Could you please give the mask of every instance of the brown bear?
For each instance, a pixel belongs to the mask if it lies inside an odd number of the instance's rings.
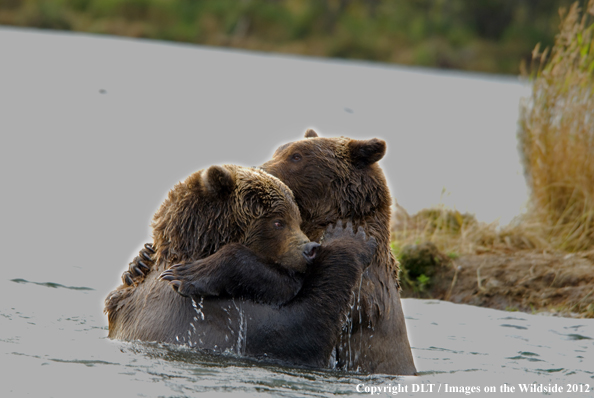
[[[407,375],[416,374],[400,300],[398,280],[398,265],[391,251],[389,226],[391,198],[383,172],[377,163],[384,155],[386,150],[385,142],[377,139],[363,140],[353,140],[349,138],[321,138],[312,130],[307,130],[304,140],[286,144],[277,149],[271,161],[265,163],[261,168],[278,177],[292,189],[303,219],[301,227],[311,240],[320,240],[327,226],[342,219],[350,219],[378,241],[378,249],[354,294],[355,302],[342,332],[335,351],[336,367],[346,370],[354,370],[363,372]],[[166,279],[170,281],[200,283],[204,274],[186,266],[178,272],[172,269]],[[201,294],[209,294],[202,289]]]
[[[234,351],[240,354],[283,360],[297,365],[326,366],[339,334],[341,317],[345,317],[352,289],[373,255],[376,243],[374,238],[368,239],[361,228],[355,235],[351,226],[327,229],[325,243],[321,246],[308,240],[299,228],[301,220],[292,194],[283,183],[263,171],[227,165],[195,173],[172,189],[153,219],[153,246],[147,245],[141,255],[149,262],[151,253],[155,261],[151,268],[138,259],[133,263],[123,285],[108,296],[106,303],[111,338],[185,344],[202,349],[218,351]],[[160,277],[175,285],[180,295],[157,277],[174,263],[188,263],[197,259],[204,259],[191,264],[192,274],[202,273],[198,284],[169,279],[167,271]]]
[[[320,138],[315,131],[310,129],[305,133],[305,139],[285,144],[277,149],[271,160],[262,165],[263,169],[283,181],[292,191],[298,204],[303,222],[300,226],[311,241],[318,241],[329,224],[341,219],[351,219],[356,227],[362,226],[367,234],[377,240],[378,248],[359,285],[354,288],[355,300],[348,321],[342,331],[336,350],[337,366],[342,369],[373,373],[408,375],[416,374],[399,295],[398,266],[390,247],[390,208],[392,201],[383,172],[377,163],[385,155],[386,143],[380,139],[356,140],[344,137],[334,138]]]
[[[354,220],[355,225],[364,227],[366,232],[378,241],[378,249],[360,284],[355,291],[356,299],[335,350],[336,366],[343,369],[372,373],[399,374],[404,375],[416,373],[408,339],[399,295],[398,276],[398,265],[390,249],[390,236],[389,227],[391,199],[384,175],[377,162],[384,156],[386,148],[385,142],[377,139],[365,140],[354,140],[347,138],[321,138],[311,129],[304,134],[306,139],[283,145],[276,150],[271,161],[265,163],[261,168],[278,177],[292,189],[303,219],[302,229],[312,241],[320,240],[327,225],[345,218]],[[129,273],[142,280],[142,270],[137,266],[142,257],[137,257],[131,265]],[[193,277],[197,281],[200,275]]]

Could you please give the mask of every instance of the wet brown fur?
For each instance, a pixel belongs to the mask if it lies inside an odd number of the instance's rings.
[[[377,163],[385,154],[386,143],[380,139],[354,140],[346,137],[330,138],[318,137],[314,130],[307,130],[305,139],[283,145],[274,153],[273,159],[262,165],[263,169],[279,178],[292,190],[299,207],[303,221],[301,228],[311,241],[319,241],[327,225],[338,220],[351,219],[355,228],[362,225],[367,235],[377,240],[378,248],[369,268],[364,274],[360,289],[355,291],[361,309],[354,308],[342,336],[342,343],[337,349],[338,366],[351,370],[357,369],[371,373],[412,374],[416,372],[411,354],[399,297],[398,264],[391,250],[389,225],[392,201],[383,172]],[[294,162],[295,153],[302,158]]]
[[[344,137],[334,138],[312,138],[298,141],[276,151],[272,160],[263,164],[262,168],[285,182],[292,190],[299,207],[303,222],[301,226],[304,233],[313,241],[319,241],[328,224],[336,223],[337,220],[352,220],[354,227],[363,226],[368,236],[373,236],[379,244],[373,262],[382,274],[390,275],[387,280],[399,286],[398,277],[399,267],[390,247],[390,233],[389,226],[392,201],[383,172],[376,162],[360,167],[352,153],[367,142]],[[314,161],[298,170],[290,170],[284,159],[295,151]],[[386,300],[379,300],[376,306],[369,305],[366,310],[372,319],[379,317],[383,311],[382,305]],[[385,151],[385,141],[377,140],[378,150],[382,155]]]
[[[376,242],[360,229],[355,233],[351,225],[330,227],[325,231],[326,241],[303,274],[302,285],[289,300],[275,306],[236,295],[207,297],[203,295],[183,297],[158,276],[174,262],[195,261],[204,265],[214,258],[216,270],[244,270],[247,263],[250,275],[260,275],[258,270],[269,263],[270,257],[286,270],[299,272],[303,251],[291,252],[291,248],[309,242],[299,227],[301,220],[291,192],[280,181],[264,172],[224,166],[240,182],[232,190],[222,169],[212,168],[195,174],[174,187],[153,219],[155,262],[144,276],[133,281],[133,286],[121,286],[106,299],[109,322],[109,337],[124,340],[141,340],[186,345],[193,348],[217,352],[234,352],[238,354],[283,361],[295,365],[319,367],[327,366],[340,334],[341,322],[348,310],[351,292],[375,252]],[[276,283],[262,283],[258,276],[255,285],[265,289],[284,290],[285,280],[276,278]],[[288,227],[275,230],[267,226],[277,224],[279,214]],[[246,259],[246,251],[258,254],[257,258]],[[246,281],[244,273],[239,279],[230,277],[243,285]],[[233,255],[233,250],[239,250],[239,257]]]
[[[351,219],[356,227],[360,225],[364,227],[367,234],[377,240],[378,248],[369,268],[365,273],[359,289],[355,288],[356,298],[361,304],[354,307],[348,322],[344,326],[340,341],[336,348],[338,366],[350,370],[358,370],[369,373],[412,374],[416,372],[411,354],[398,292],[398,265],[390,249],[390,236],[389,227],[391,199],[384,175],[377,163],[385,154],[385,142],[377,139],[367,140],[354,140],[347,138],[321,138],[311,129],[306,134],[307,139],[283,145],[275,153],[273,159],[262,166],[265,170],[278,177],[292,189],[303,219],[301,228],[312,241],[318,240],[322,237],[325,227],[341,219]],[[300,168],[286,161],[296,148],[307,158],[316,160]],[[206,247],[218,238],[211,236],[189,250],[175,250],[175,254],[182,251],[187,258],[196,259],[193,254],[197,247]],[[200,256],[207,256],[223,244],[219,241],[216,246],[204,251]]]
[[[154,216],[152,220],[154,257],[155,263],[151,272],[163,271],[173,264],[194,261],[211,255],[224,245],[233,241],[250,246],[251,241],[257,233],[253,226],[255,220],[289,212],[300,221],[299,212],[291,192],[280,180],[260,170],[231,165],[216,166],[193,173],[186,180],[175,185]],[[109,294],[105,302],[105,311],[108,315],[110,332],[109,337],[116,338],[135,335],[130,330],[120,331],[121,328],[128,329],[134,325],[129,319],[128,311],[123,315],[125,319],[118,321],[118,316],[124,306],[139,305],[137,300],[146,299],[140,292],[136,297],[131,297],[141,284],[145,277],[135,280],[132,286],[124,284]],[[286,239],[277,246],[266,248],[253,248],[254,251],[268,251],[268,257],[283,257],[290,249],[291,239]],[[166,290],[165,296],[169,296],[172,290],[165,282],[153,283],[153,288]],[[234,181],[228,181],[221,169],[228,171]],[[304,241],[305,236],[299,232]]]

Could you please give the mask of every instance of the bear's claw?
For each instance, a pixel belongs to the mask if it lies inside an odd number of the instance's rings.
[[[159,276],[159,278],[160,280],[171,281],[175,279],[175,278],[172,272],[169,272],[169,270],[165,271]]]
[[[209,278],[203,275],[199,275],[196,270],[196,263],[192,264],[186,264],[182,263],[173,265],[159,275],[158,279],[169,283],[174,290],[179,294],[185,297],[189,297],[194,295],[205,296],[217,296],[221,293],[209,283]]]
[[[178,293],[181,286],[182,282],[177,280],[172,280],[169,282],[173,288]]]
[[[335,225],[329,224],[324,234],[323,240],[326,244],[338,239],[346,237],[355,237],[353,230],[353,226],[351,221],[347,222],[344,228],[342,220],[338,220]]]
[[[164,271],[163,271],[159,277],[160,280],[171,281],[172,281],[177,278],[176,277],[175,273],[177,272],[179,268],[183,266],[185,264],[175,264],[170,267]]]
[[[180,290],[181,284],[182,286],[182,281],[178,280],[178,276],[176,274],[177,269],[184,264],[175,264],[160,274],[159,279],[168,282],[171,286],[177,293],[181,294]]]
[[[147,265],[141,260],[138,261],[138,266],[144,270],[147,271],[151,270],[149,269],[151,268]]]
[[[336,241],[344,239],[352,239],[352,245],[361,244],[361,249],[358,254],[361,263],[368,266],[371,259],[377,248],[377,240],[373,237],[368,237],[363,226],[358,226],[356,233],[354,231],[352,222],[349,220],[343,228],[343,221],[338,220],[334,227],[331,223],[327,228],[323,237],[323,241],[325,245],[329,244]]]
[[[155,253],[155,249],[154,251],[152,244],[148,243],[147,242],[144,246],[147,250],[151,252],[151,254],[154,254]]]
[[[131,277],[129,272],[124,272],[122,276],[122,280],[125,285],[130,286],[134,284],[132,277]]]
[[[142,281],[144,277],[151,269],[151,267],[154,262],[151,256],[155,251],[151,243],[146,243],[143,249],[141,249],[138,256],[133,259],[129,266],[128,270],[123,273],[122,278],[123,284],[127,286],[136,285]]]

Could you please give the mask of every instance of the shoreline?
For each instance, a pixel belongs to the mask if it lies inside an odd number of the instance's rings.
[[[594,318],[594,250],[571,254],[558,252],[527,250],[510,252],[486,252],[478,254],[464,255],[437,265],[431,280],[424,289],[414,289],[404,283],[401,292],[401,298],[420,298],[435,299],[508,311],[576,318]]]

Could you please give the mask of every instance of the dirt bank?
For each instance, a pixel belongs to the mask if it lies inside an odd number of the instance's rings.
[[[511,311],[521,311],[534,313],[545,312],[561,316],[594,318],[594,250],[575,254],[527,251],[520,251],[505,253],[487,253],[463,256],[443,263],[437,266],[429,282],[422,289],[403,286],[402,297],[432,298]]]

